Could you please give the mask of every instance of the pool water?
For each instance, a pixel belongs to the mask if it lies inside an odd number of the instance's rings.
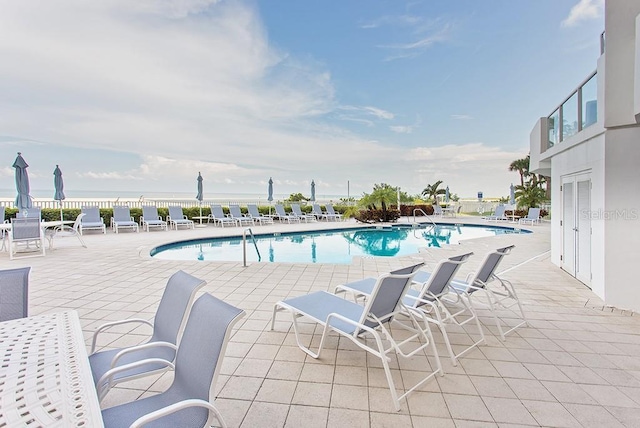
[[[420,248],[433,247],[455,244],[462,240],[506,234],[531,233],[528,231],[504,227],[451,224],[449,225],[423,225],[417,228],[396,226],[381,228],[366,228],[294,233],[278,233],[263,235],[255,235],[255,245],[248,235],[247,240],[247,261],[299,263],[317,263],[350,264],[353,256],[371,257],[369,256],[390,257],[416,254]],[[212,238],[179,242],[160,246],[153,249],[150,255],[156,258],[170,260],[237,261],[243,261],[242,242],[241,238]]]

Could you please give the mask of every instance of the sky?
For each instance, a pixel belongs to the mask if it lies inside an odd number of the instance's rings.
[[[60,165],[68,199],[82,192],[170,192],[195,194],[197,174],[203,173],[205,199],[220,194],[266,194],[268,178],[273,177],[275,194],[310,193],[310,183],[314,179],[317,196],[359,196],[384,182],[414,195],[439,179],[460,197],[474,197],[481,190],[486,197],[508,196],[510,184],[519,182],[518,174],[507,170],[511,162],[528,154],[530,132],[539,118],[550,114],[596,67],[600,34],[604,28],[603,0],[180,0],[19,0],[0,0],[0,190],[0,197],[14,197],[14,159],[20,151],[27,162],[33,195],[53,193],[53,170]]]

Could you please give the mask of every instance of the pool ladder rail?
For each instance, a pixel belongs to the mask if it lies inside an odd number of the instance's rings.
[[[243,267],[247,267],[247,251],[246,246],[247,236],[247,232],[248,232],[251,238],[257,253],[259,263],[261,261],[261,257],[257,244],[256,240],[251,228],[245,228],[243,231],[242,237],[243,241]]]

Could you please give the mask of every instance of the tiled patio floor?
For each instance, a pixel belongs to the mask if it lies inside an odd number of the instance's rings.
[[[603,309],[600,300],[587,288],[548,261],[549,225],[532,226],[533,235],[505,235],[466,241],[461,244],[439,249],[429,249],[413,256],[388,259],[358,258],[348,265],[254,263],[244,269],[241,262],[190,262],[155,260],[147,256],[151,247],[168,241],[239,233],[239,229],[212,227],[181,231],[84,235],[89,248],[83,249],[75,238],[60,239],[46,257],[9,261],[6,253],[0,254],[0,268],[32,266],[30,285],[30,311],[32,315],[70,309],[78,310],[88,344],[94,328],[106,321],[131,317],[152,318],[169,275],[180,269],[207,280],[204,290],[247,311],[228,347],[218,387],[218,406],[230,427],[477,427],[554,426],[640,427],[640,317],[614,309]],[[475,269],[489,250],[514,243],[516,247],[499,268],[517,289],[531,325],[517,330],[504,343],[497,338],[489,318],[482,316],[488,342],[465,356],[455,368],[447,357],[440,334],[434,330],[446,375],[429,382],[402,402],[401,412],[395,412],[379,361],[353,346],[348,340],[334,338],[322,358],[315,361],[297,348],[289,319],[282,313],[273,332],[268,329],[274,302],[318,290],[333,290],[335,285],[372,276],[424,259],[430,269],[443,257],[468,251],[476,253],[461,270],[460,277]],[[105,407],[161,391],[172,381],[170,373],[160,377],[134,381],[113,390],[104,402]],[[149,329],[123,327],[103,336],[100,344],[106,348],[143,342]],[[407,365],[394,362],[394,375],[400,385],[407,384],[428,364],[424,356]],[[255,226],[254,232],[335,227],[335,224],[315,223],[304,225]],[[453,343],[464,344],[472,338],[461,328],[451,334]],[[318,331],[307,329],[307,340],[317,343]],[[456,222],[481,222],[471,217],[457,218]]]

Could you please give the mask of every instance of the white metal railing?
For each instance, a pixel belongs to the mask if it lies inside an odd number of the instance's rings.
[[[247,235],[247,231],[251,237],[258,256],[258,261],[261,261],[261,257],[257,244],[256,240],[251,228],[247,228],[243,230],[242,238],[243,252],[243,267],[247,267],[246,241]]]

